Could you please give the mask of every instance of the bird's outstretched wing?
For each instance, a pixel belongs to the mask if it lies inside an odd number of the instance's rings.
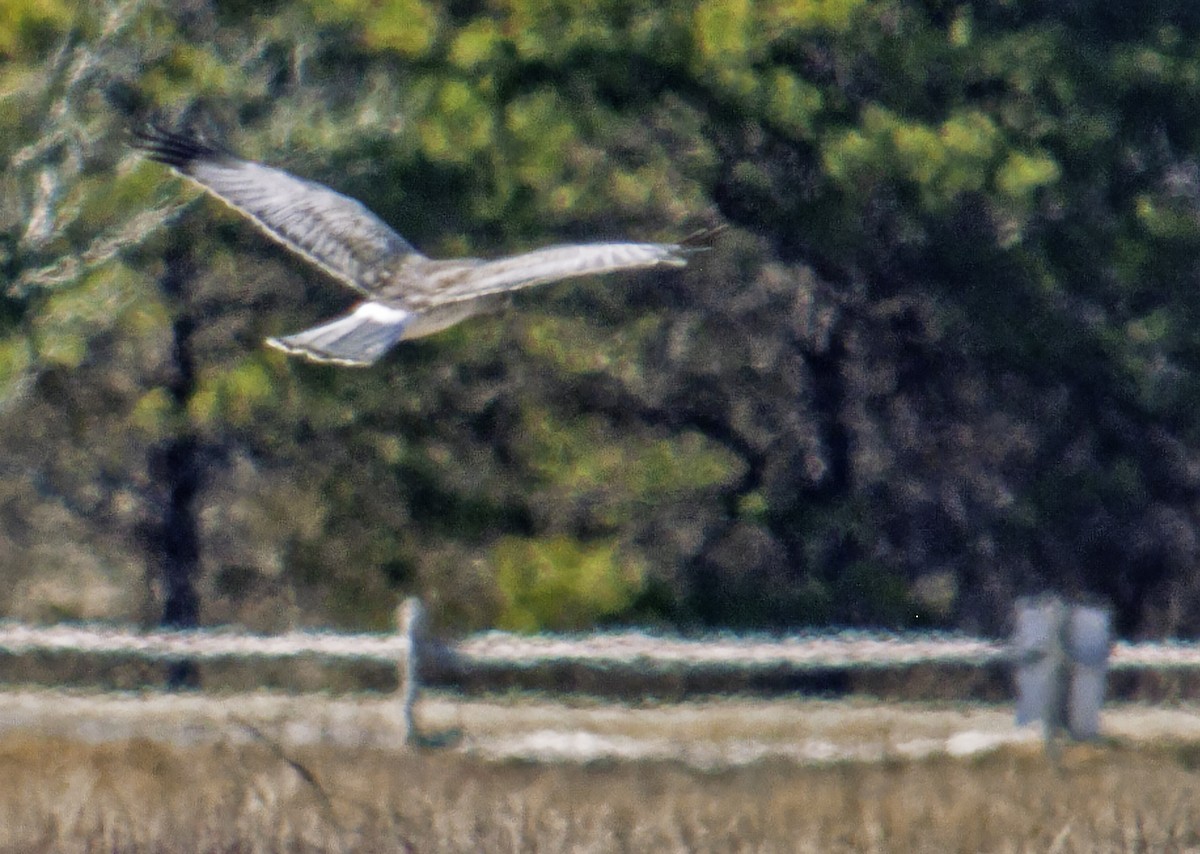
[[[597,243],[554,246],[507,258],[479,263],[448,283],[436,293],[436,303],[449,303],[575,277],[660,266],[685,266],[687,255],[701,248],[676,244],[623,243]]]
[[[369,294],[384,285],[400,259],[411,254],[422,258],[405,240],[359,202],[321,185],[255,162],[244,160],[190,135],[175,133],[151,125],[135,132],[135,146],[147,152],[150,158],[168,165],[255,222],[268,235],[361,293]]]

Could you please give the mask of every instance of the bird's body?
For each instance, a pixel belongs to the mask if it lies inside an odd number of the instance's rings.
[[[472,258],[440,260],[428,259],[359,202],[323,186],[272,167],[236,157],[193,136],[151,128],[136,132],[136,145],[155,160],[169,166],[250,219],[269,236],[367,298],[348,314],[294,335],[267,339],[276,348],[317,361],[359,366],[372,364],[399,341],[435,333],[491,307],[498,294],[565,278],[660,266],[683,266],[693,245],[652,243],[597,243],[554,246],[507,258],[486,260]]]

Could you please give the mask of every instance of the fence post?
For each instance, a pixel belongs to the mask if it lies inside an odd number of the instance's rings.
[[[406,648],[398,664],[398,689],[401,707],[400,711],[404,743],[411,744],[416,742],[417,736],[414,718],[414,707],[419,687],[418,653],[423,615],[420,601],[413,596],[405,599],[397,609],[396,618],[398,634],[406,640]]]
[[[1065,731],[1073,740],[1095,739],[1099,734],[1099,714],[1103,702],[1106,670],[1110,647],[1110,617],[1107,609],[1089,605],[1069,605],[1053,595],[1019,599],[1016,604],[1016,629],[1013,641],[1017,670],[1016,679],[1018,691],[1017,725],[1041,719],[1045,730],[1046,743],[1052,754],[1056,749],[1056,738]]]

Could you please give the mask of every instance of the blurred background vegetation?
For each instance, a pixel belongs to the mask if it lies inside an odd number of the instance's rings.
[[[827,624],[1002,631],[1015,595],[1047,588],[1099,595],[1115,605],[1120,632],[1135,637],[1200,634],[1200,6],[1154,1],[1133,11],[1090,0],[1051,3],[828,0],[340,0],[325,2],[0,0],[0,615],[17,618],[234,623],[265,632],[303,625],[384,629],[399,596],[420,594],[442,628],[580,629],[628,622],[676,628],[786,629]],[[339,287],[128,148],[128,128],[155,114],[222,134],[235,149],[359,197],[428,255],[497,255],[575,239],[676,240],[700,226],[730,225],[715,247],[684,270],[567,283],[517,295],[509,309],[398,349],[380,366],[360,371],[307,364],[264,348],[262,338],[310,326],[350,304]]]

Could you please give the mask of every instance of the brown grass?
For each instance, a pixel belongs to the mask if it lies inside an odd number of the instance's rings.
[[[1069,747],[1058,762],[1050,762],[1034,744],[1017,744],[980,757],[833,763],[819,768],[771,759],[724,771],[699,771],[676,762],[607,760],[588,764],[489,760],[457,750],[404,750],[378,746],[347,746],[346,738],[309,738],[264,703],[257,713],[252,702],[223,731],[185,720],[170,738],[151,720],[149,737],[100,739],[90,724],[73,733],[41,732],[28,725],[0,732],[0,852],[340,851],[835,852],[1181,851],[1200,848],[1200,748],[1195,741],[1138,743],[1123,738],[1106,745]],[[777,737],[784,738],[783,707],[755,718],[750,704],[713,704],[715,729],[707,729],[702,708],[679,710],[689,721],[681,738],[744,736],[736,721],[755,731],[773,719]],[[506,707],[540,728],[553,718],[549,704],[510,703],[466,705],[459,715],[466,742],[499,725]],[[621,710],[596,706],[558,714],[596,732],[617,731]],[[862,706],[845,709],[852,738],[874,737]],[[836,731],[832,703],[812,707],[816,720],[807,734]],[[660,736],[653,719],[625,709],[647,736]],[[678,729],[683,718],[667,716],[662,726]],[[45,717],[52,731],[55,716],[47,706]],[[882,728],[898,738],[893,719]],[[927,721],[919,735],[939,728]]]
[[[268,745],[173,747],[144,741],[88,746],[56,739],[25,738],[0,744],[0,849],[7,851],[781,851],[1171,851],[1200,845],[1200,786],[1187,756],[1170,752],[1103,749],[1067,754],[1060,768],[1036,754],[1009,752],[966,762],[944,759],[905,763],[807,768],[768,762],[730,772],[702,773],[663,763],[626,763],[596,766],[491,763],[452,754],[304,749],[284,758]]]

